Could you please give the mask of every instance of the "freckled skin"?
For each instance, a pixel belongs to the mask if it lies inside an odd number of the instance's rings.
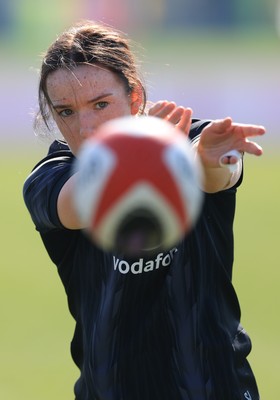
[[[127,115],[135,115],[138,111],[137,102],[135,102],[135,93],[128,94],[124,84],[117,75],[106,69],[96,66],[81,65],[73,71],[63,69],[57,70],[49,75],[47,79],[47,89],[53,108],[53,112],[54,118],[63,136],[74,154],[76,154],[82,143],[86,138],[93,134],[99,125],[111,119]]]

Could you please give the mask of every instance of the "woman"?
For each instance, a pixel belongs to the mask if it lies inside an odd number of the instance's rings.
[[[65,31],[49,48],[43,60],[39,88],[39,113],[36,120],[37,128],[42,122],[51,130],[55,121],[66,142],[55,141],[50,147],[48,155],[38,163],[24,184],[24,200],[50,257],[57,267],[68,297],[69,309],[77,324],[71,347],[72,356],[81,373],[74,389],[76,400],[210,400],[259,399],[256,383],[246,358],[251,349],[250,340],[240,323],[240,308],[231,282],[233,258],[233,225],[236,189],[242,181],[242,160],[226,155],[231,149],[260,156],[262,149],[247,138],[264,134],[264,127],[236,124],[229,118],[210,122],[192,119],[192,110],[167,101],[158,102],[147,111],[145,90],[136,68],[136,64],[127,39],[118,32],[106,26],[86,21]],[[74,175],[72,165],[81,144],[104,122],[113,118],[128,115],[141,115],[145,112],[170,121],[183,130],[192,142],[201,160],[205,175],[205,201],[202,214],[194,230],[166,254],[162,253],[141,261],[158,267],[145,274],[122,273],[118,268],[121,259],[95,246],[84,234],[72,203]],[[235,163],[235,169],[224,168]]]

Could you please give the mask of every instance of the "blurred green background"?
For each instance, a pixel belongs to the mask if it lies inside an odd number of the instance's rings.
[[[138,2],[134,0],[66,0],[45,2],[33,0],[0,0],[0,28],[1,86],[0,178],[2,182],[0,219],[2,227],[0,298],[1,315],[0,346],[0,398],[11,400],[43,400],[52,399],[67,400],[73,398],[73,385],[78,376],[78,371],[72,363],[69,348],[74,326],[68,311],[66,298],[55,268],[49,260],[22,201],[22,185],[31,168],[45,154],[48,144],[34,137],[32,129],[32,114],[36,108],[37,94],[37,69],[40,64],[40,55],[63,29],[79,19],[87,18],[105,21],[127,32],[136,43],[141,43],[135,49],[141,60],[150,100],[169,98],[193,108],[195,116],[201,118],[217,118],[229,115],[239,122],[263,124],[268,133],[257,141],[264,147],[264,155],[260,158],[247,156],[243,186],[239,189],[235,231],[235,259],[234,282],[242,307],[242,322],[254,342],[250,360],[258,381],[262,399],[280,399],[278,360],[280,353],[280,323],[279,318],[280,298],[278,284],[280,277],[278,253],[280,217],[278,207],[280,190],[279,183],[280,172],[278,132],[279,128],[280,80],[279,3],[275,0],[242,1],[206,0],[159,0]]]

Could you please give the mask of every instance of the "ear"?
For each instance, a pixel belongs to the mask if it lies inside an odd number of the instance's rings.
[[[137,115],[141,106],[142,106],[143,100],[143,88],[141,84],[139,83],[132,91],[130,95],[131,101],[131,114],[133,115]]]

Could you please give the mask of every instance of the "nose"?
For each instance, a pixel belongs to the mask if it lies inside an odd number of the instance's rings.
[[[93,135],[96,129],[95,126],[92,116],[88,115],[88,113],[84,115],[80,115],[79,122],[79,131],[81,138],[85,139]]]
[[[86,139],[93,135],[95,130],[96,129],[94,129],[90,127],[81,127],[80,130],[80,134],[81,138]]]

